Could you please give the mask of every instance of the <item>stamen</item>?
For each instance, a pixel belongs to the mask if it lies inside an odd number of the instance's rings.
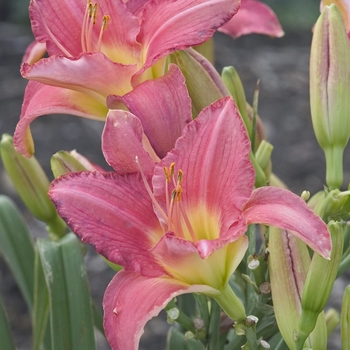
[[[101,50],[102,38],[104,30],[105,30],[110,19],[110,16],[108,15],[104,15],[103,18],[102,24],[99,35],[97,47],[97,51],[99,52]]]
[[[82,27],[81,36],[81,43],[83,52],[85,52],[87,51],[86,44],[86,37],[85,35],[87,31],[87,18],[89,17],[89,13],[91,5],[91,1],[89,0],[87,2],[87,3],[84,15]]]
[[[188,217],[182,206],[180,206],[181,213],[184,219],[186,225],[188,229],[190,234],[193,241],[193,243],[197,243],[198,241],[195,233],[192,227]]]
[[[152,201],[152,202],[158,210],[160,214],[168,225],[169,225],[169,221],[167,216],[166,214],[160,206],[155,197],[149,185],[141,167],[138,160],[138,156],[136,156],[135,159],[136,162],[143,181],[146,189]]]
[[[92,51],[92,33],[93,25],[95,24],[97,12],[98,4],[96,3],[94,4],[90,3],[88,14],[89,16],[89,21],[87,33],[87,38],[86,43],[87,51],[90,52]]]

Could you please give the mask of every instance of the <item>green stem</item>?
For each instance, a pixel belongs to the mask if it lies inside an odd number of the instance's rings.
[[[48,232],[50,240],[57,241],[66,235],[67,230],[67,226],[66,224],[61,217],[57,214],[54,218],[53,220],[46,222],[47,226],[46,228]]]
[[[220,291],[221,293],[217,295],[213,295],[213,297],[225,312],[230,318],[236,321],[242,321],[246,319],[246,315],[244,306],[241,301],[234,293],[228,284]]]
[[[326,183],[330,189],[339,189],[343,182],[343,148],[335,146],[334,147],[326,148],[324,149],[326,160]]]

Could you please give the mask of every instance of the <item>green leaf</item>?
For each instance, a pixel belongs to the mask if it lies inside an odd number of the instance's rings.
[[[49,349],[51,345],[50,329],[47,326],[48,322],[49,310],[49,295],[41,262],[38,250],[36,248],[35,263],[35,272],[34,295],[34,301],[32,322],[33,324],[33,350],[40,350],[44,339],[45,339],[45,348]],[[47,332],[47,339],[44,338]]]
[[[199,341],[192,338],[188,338],[181,332],[175,327],[171,327],[169,330],[167,338],[167,343],[166,350],[180,350],[178,349],[185,350],[205,350],[205,348],[203,344]]]
[[[76,236],[71,233],[66,236],[58,242],[55,242],[43,239],[38,239],[38,247],[41,261],[49,293],[50,317],[52,344],[52,350],[70,349],[75,350],[92,350],[96,349],[95,345],[93,325],[94,321],[90,294],[84,261],[81,250],[80,243]]]
[[[13,340],[9,324],[7,315],[2,302],[1,297],[0,299],[0,348],[4,350],[15,350],[15,346]]]
[[[13,201],[6,196],[0,195],[0,251],[13,275],[16,282],[30,311],[32,311],[33,303],[34,277],[34,249],[30,234],[22,217]]]

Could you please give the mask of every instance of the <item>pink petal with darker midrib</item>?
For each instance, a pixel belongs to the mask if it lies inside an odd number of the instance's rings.
[[[67,174],[53,181],[50,188],[49,194],[59,213],[67,222],[70,227],[83,241],[92,245],[97,252],[103,255],[109,260],[124,267],[128,270],[137,272],[145,276],[154,277],[164,275],[164,270],[154,258],[150,250],[163,234],[158,220],[153,211],[152,204],[143,182],[138,174],[126,176],[120,176],[112,173],[106,174],[82,172]]]

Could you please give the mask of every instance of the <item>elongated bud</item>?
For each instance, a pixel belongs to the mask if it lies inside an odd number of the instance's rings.
[[[51,157],[50,163],[52,172],[55,178],[70,172],[84,171],[87,170],[80,161],[73,156],[75,155],[73,155],[68,152],[64,151],[60,151],[55,154]]]
[[[288,232],[271,226],[269,237],[269,267],[272,297],[273,297],[275,314],[278,326],[283,338],[290,349],[295,349],[295,337],[298,332],[301,309],[301,293],[310,263],[310,256],[306,244]],[[320,314],[317,324],[308,341],[310,346],[314,349],[326,349],[327,340],[326,333],[326,326],[323,313]]]
[[[6,171],[22,200],[29,210],[39,219],[45,222],[53,219],[56,215],[56,210],[49,198],[47,194],[49,186],[49,181],[38,161],[34,158],[36,157],[26,158],[22,156],[14,149],[12,137],[10,135],[4,134],[1,141],[1,156]]]
[[[339,325],[340,319],[339,313],[336,309],[332,308],[329,308],[325,314],[325,315],[327,330],[327,337],[329,337],[337,326]]]
[[[64,235],[66,226],[64,223],[59,217],[53,204],[48,196],[49,181],[41,166],[34,156],[30,158],[26,158],[21,155],[14,149],[12,136],[4,134],[0,143],[1,157],[6,171],[18,193],[24,203],[34,216],[40,220],[48,224],[51,232],[58,236]]]
[[[65,151],[60,151],[53,155],[50,162],[52,171],[55,177],[56,178],[60,176],[70,172],[89,171],[97,171],[103,173],[106,171],[97,165],[92,163],[86,158],[74,150],[69,152]]]
[[[333,287],[334,282],[337,275],[340,262],[343,250],[343,228],[341,223],[332,221],[328,225],[332,241],[332,248],[330,260],[327,260],[315,253],[312,259],[311,263],[305,283],[302,296],[302,313],[300,318],[297,345],[302,346],[310,333],[314,328],[319,315],[326,305]]]
[[[310,97],[311,113],[314,130],[318,141],[325,154],[327,167],[326,176],[327,185],[331,188],[338,188],[342,185],[343,179],[343,151],[348,142],[350,134],[350,50],[348,39],[341,16],[337,7],[333,4],[329,6],[325,6],[315,26],[311,49],[310,66]]]
[[[195,118],[201,110],[217,100],[229,94],[220,76],[210,62],[194,50],[187,50],[185,51],[177,51],[171,55],[172,60],[178,65],[186,79],[186,85],[192,101],[192,106],[193,118]]]
[[[341,328],[340,326],[341,336],[342,350],[350,350],[350,285],[348,285],[345,289],[343,297],[341,312]]]
[[[271,156],[274,146],[268,142],[264,140],[262,140],[255,154],[256,159],[261,168],[264,172],[268,181],[269,177],[270,179],[272,165],[271,167]]]
[[[235,101],[237,105],[249,135],[251,138],[251,119],[249,119],[247,108],[247,103],[243,85],[239,76],[236,70],[233,66],[223,68],[221,76],[224,82],[232,97]]]

